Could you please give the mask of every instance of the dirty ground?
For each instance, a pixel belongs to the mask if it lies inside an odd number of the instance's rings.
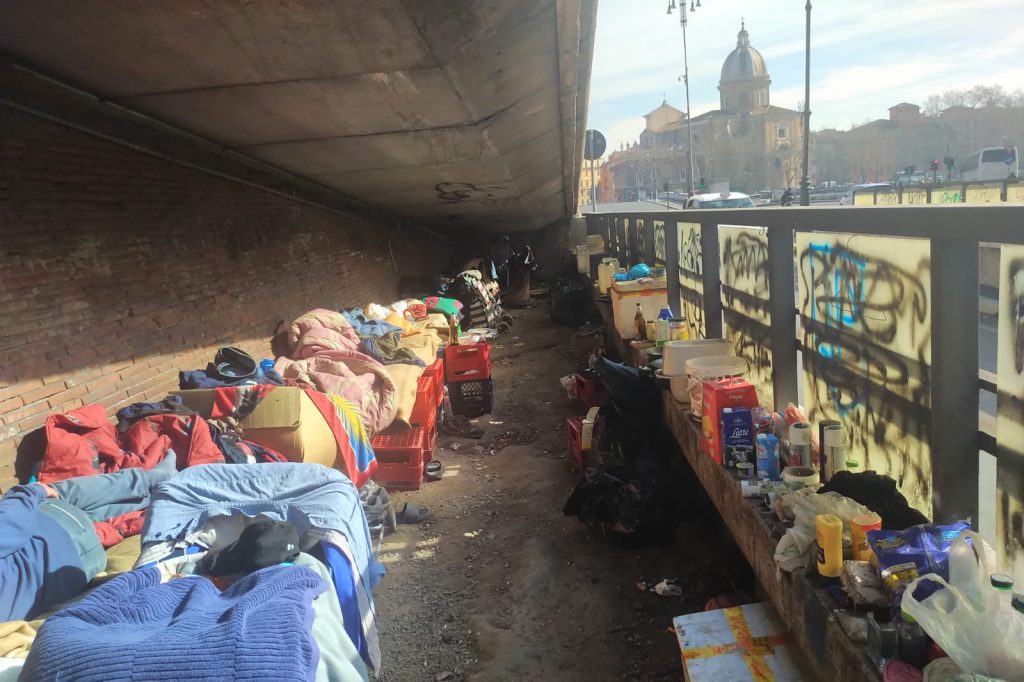
[[[453,680],[679,680],[683,675],[671,620],[676,615],[702,610],[708,598],[750,588],[749,572],[709,502],[699,505],[700,517],[681,522],[673,545],[636,550],[619,547],[591,534],[576,518],[562,515],[562,507],[577,478],[569,471],[565,418],[585,411],[579,403],[569,401],[557,380],[574,366],[567,348],[572,330],[550,323],[545,303],[533,309],[513,312],[517,320],[512,334],[496,340],[492,355],[495,396],[493,413],[475,421],[487,430],[481,441],[442,436],[437,457],[445,464],[445,478],[416,492],[393,494],[397,505],[409,500],[431,509],[432,517],[420,526],[404,526],[385,538],[380,558],[389,571],[375,592],[386,682]],[[656,581],[676,577],[684,592],[679,598],[638,592],[637,581]],[[680,494],[698,495],[690,486]]]

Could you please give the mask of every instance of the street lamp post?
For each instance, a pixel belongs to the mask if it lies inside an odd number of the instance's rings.
[[[810,201],[809,192],[809,171],[810,109],[810,39],[812,1],[807,0],[805,5],[806,15],[805,46],[805,93],[803,118],[804,122],[803,151],[802,158],[803,172],[801,182],[801,195],[800,200],[801,206],[809,206]]]
[[[687,129],[688,147],[688,168],[687,173],[688,195],[693,195],[693,173],[694,175],[692,124],[691,117],[689,84],[688,79],[688,59],[686,27],[688,22],[686,1],[682,0],[679,5],[680,17],[680,24],[683,34],[684,62],[684,70],[683,79],[686,98]],[[690,11],[694,11],[700,4],[700,0],[691,0]],[[671,14],[676,5],[675,0],[670,0],[667,13]]]

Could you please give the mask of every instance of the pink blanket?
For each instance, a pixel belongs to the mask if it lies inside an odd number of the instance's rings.
[[[323,309],[317,309],[300,316],[287,327],[287,355],[277,358],[275,369],[286,379],[291,379],[321,392],[341,395],[358,407],[365,429],[373,435],[390,425],[397,409],[396,386],[382,364],[357,349],[359,340],[351,326],[340,313]]]

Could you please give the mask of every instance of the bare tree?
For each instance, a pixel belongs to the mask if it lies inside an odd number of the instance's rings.
[[[930,95],[925,101],[924,107],[923,107],[925,115],[936,117],[939,116],[943,108],[943,103],[942,98],[938,95]]]

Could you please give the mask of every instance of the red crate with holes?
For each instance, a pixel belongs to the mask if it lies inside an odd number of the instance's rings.
[[[479,343],[452,345],[445,347],[445,378],[448,383],[456,382],[487,380],[491,373],[489,344],[484,340]]]
[[[581,402],[588,408],[604,406],[607,402],[609,397],[606,389],[600,378],[592,374],[576,373],[576,379],[577,399]]]
[[[577,416],[567,418],[567,438],[570,455],[570,459],[571,469],[576,472],[583,472],[582,449],[582,429],[584,418]]]
[[[443,402],[444,394],[445,377],[444,362],[442,359],[438,358],[431,364],[427,366],[420,380],[421,382],[429,378],[433,380],[434,386],[436,406],[440,406]]]
[[[437,399],[437,386],[432,375],[423,374],[420,378],[417,385],[416,399],[409,419],[410,425],[422,427],[428,432],[432,432],[436,428],[439,401]]]
[[[419,427],[405,430],[381,433],[372,438],[371,443],[379,466],[373,476],[373,480],[389,491],[411,491],[420,489],[422,483],[425,452],[435,444],[434,438],[435,434]]]

